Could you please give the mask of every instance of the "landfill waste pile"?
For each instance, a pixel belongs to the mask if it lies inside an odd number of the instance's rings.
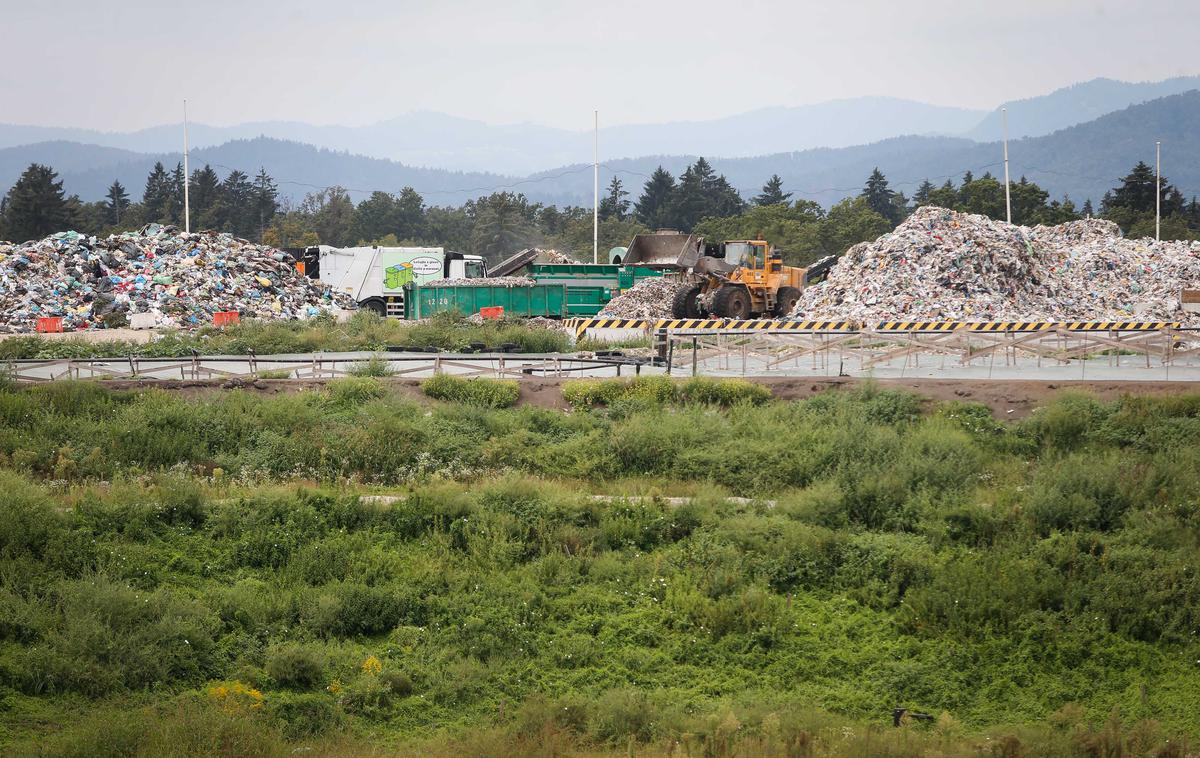
[[[523,319],[522,323],[527,327],[560,330],[564,328],[561,321],[541,316],[537,316]]]
[[[539,316],[534,317],[521,318],[520,323],[525,326],[533,328],[540,328],[560,330],[564,328],[561,321]],[[489,320],[479,313],[475,313],[465,317],[465,322],[475,325],[482,325]]]
[[[672,300],[683,284],[660,277],[655,277],[642,280],[607,303],[602,311],[597,315],[601,317],[629,319],[663,319],[671,317]]]
[[[421,283],[420,287],[496,287],[500,286],[507,287],[526,287],[534,285],[535,281],[531,278],[512,276],[505,276],[501,277],[473,278],[446,278],[431,280]]]
[[[558,265],[565,264],[578,265],[582,262],[572,258],[568,255],[554,249],[539,249],[539,258],[546,264],[553,264]]]
[[[335,308],[353,309],[356,305],[348,297],[298,274],[289,255],[273,248],[215,232],[183,233],[176,227],[151,224],[136,232],[115,233],[104,240],[70,231],[19,244],[0,242],[0,331],[15,332],[33,331],[39,317],[62,317],[64,330],[99,328],[125,321],[118,316],[150,313],[156,326],[188,328],[212,324],[214,312],[237,311],[243,317],[275,320],[311,317]]]
[[[826,282],[806,289],[792,313],[794,317],[847,320],[1080,321],[1128,320],[1200,323],[1200,318],[1180,310],[1180,289],[1200,287],[1200,243],[1123,238],[1115,223],[1094,218],[1055,226],[1024,227],[935,207],[921,207],[891,233],[851,247],[832,268]]]

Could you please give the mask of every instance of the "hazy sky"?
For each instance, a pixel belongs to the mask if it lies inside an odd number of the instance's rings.
[[[404,0],[191,0],[0,0],[0,122],[127,130],[179,120],[180,100],[187,96],[192,120],[219,125],[274,119],[361,125],[414,110],[433,110],[500,123],[528,121],[569,128],[589,128],[594,107],[605,124],[707,118],[769,105],[796,105],[858,95],[889,95],[945,105],[983,108],[1099,76],[1141,81],[1200,72],[1196,43],[1200,6],[1196,0],[990,0],[826,0],[700,0],[661,2],[653,0],[444,0],[435,3]]]

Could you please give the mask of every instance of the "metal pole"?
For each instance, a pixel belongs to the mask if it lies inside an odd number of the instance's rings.
[[[1010,184],[1008,146],[1007,108],[1002,108],[1003,130],[1003,148],[1005,189],[1006,211],[1006,218],[1008,223],[1012,224]]]
[[[1156,141],[1156,211],[1155,240],[1160,242],[1161,199],[1161,141]]]
[[[183,165],[184,175],[183,180],[185,223],[185,232],[190,232],[190,209],[189,186],[190,181],[189,168],[189,159],[187,105],[186,98],[183,102],[184,118],[184,144]]]
[[[593,263],[598,264],[598,204],[599,200],[598,147],[598,109],[594,113],[594,195],[593,218]]]

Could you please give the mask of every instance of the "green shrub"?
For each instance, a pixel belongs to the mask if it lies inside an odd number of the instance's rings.
[[[564,399],[574,408],[588,408],[598,406],[616,406],[626,402],[627,412],[675,403],[693,403],[728,407],[742,403],[760,405],[770,400],[771,394],[767,387],[739,379],[714,379],[706,377],[695,377],[679,382],[664,376],[643,376],[630,379],[579,379],[565,382],[562,387]]]
[[[370,359],[352,364],[347,371],[351,376],[358,377],[384,377],[394,375],[395,371],[391,367],[389,361],[377,356],[372,356]]]
[[[489,408],[507,408],[516,404],[519,396],[519,384],[513,380],[495,380],[479,378],[468,379],[447,374],[440,374],[422,382],[421,387],[424,394],[434,399]]]
[[[740,379],[714,379],[706,377],[691,377],[677,386],[680,401],[713,405],[732,406],[741,403],[748,403],[754,405],[762,405],[770,400],[772,391],[766,386]]]
[[[612,689],[600,695],[591,707],[588,726],[590,734],[599,741],[611,744],[624,744],[628,738],[643,742],[647,742],[656,736],[655,724],[656,710],[649,701],[644,691],[631,689]]]
[[[382,397],[386,394],[386,388],[374,378],[369,376],[357,376],[348,378],[331,381],[327,386],[329,400],[335,406],[345,408],[352,408]]]
[[[215,645],[216,621],[203,603],[182,599],[169,591],[142,592],[104,579],[72,581],[63,585],[58,618],[52,628],[43,633],[40,645],[26,649],[22,673],[22,687],[32,693],[73,691],[93,697],[122,689],[139,689],[165,682],[198,682],[215,675],[217,662]]]
[[[41,556],[59,527],[60,519],[43,493],[18,474],[0,470],[0,557],[15,557],[26,555],[36,558]]]
[[[287,739],[297,741],[321,735],[340,727],[342,722],[333,697],[327,693],[272,693],[266,702],[266,714],[278,727]]]
[[[1041,445],[1059,451],[1067,451],[1079,448],[1096,432],[1111,413],[1111,408],[1103,405],[1093,397],[1082,393],[1064,393],[1045,406],[1038,408],[1023,424],[1023,430]]]
[[[414,692],[414,684],[411,678],[406,674],[400,671],[388,670],[380,673],[379,676],[382,682],[394,696],[400,698],[407,697]]]
[[[576,379],[562,383],[562,391],[564,399],[574,408],[588,408],[600,405],[610,405],[624,394],[624,384],[618,381],[597,379]]]
[[[287,688],[304,690],[316,688],[324,683],[326,672],[325,658],[322,651],[312,646],[297,644],[284,644],[271,649],[267,656],[266,671],[279,685]]]
[[[129,756],[137,758],[190,758],[201,755],[251,756],[258,758],[285,758],[293,752],[277,729],[257,718],[254,712],[227,712],[220,703],[205,695],[191,694],[177,698],[161,706],[140,708],[98,708],[89,713],[74,713],[69,726],[57,734],[39,736],[32,744],[18,745],[12,754],[23,756],[54,756],[64,758],[81,758]]]
[[[392,703],[393,693],[381,677],[369,674],[363,674],[346,686],[341,695],[340,700],[342,707],[349,713],[361,716],[376,718],[385,715]]]
[[[373,586],[352,582],[345,582],[326,586],[316,591],[306,615],[315,632],[328,636],[345,637],[385,633],[402,624],[420,625],[425,622],[426,605],[419,594],[419,588],[412,586]]]

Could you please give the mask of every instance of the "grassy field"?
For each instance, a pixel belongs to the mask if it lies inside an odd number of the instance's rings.
[[[34,335],[9,337],[0,341],[0,360],[126,357],[175,357],[191,355],[193,350],[206,355],[243,355],[252,352],[259,355],[332,351],[382,350],[390,348],[434,348],[447,351],[463,351],[475,346],[494,349],[510,344],[515,351],[528,353],[563,352],[572,348],[567,334],[558,330],[528,326],[520,319],[488,321],[479,324],[471,323],[457,313],[442,313],[420,323],[381,318],[366,311],[355,314],[348,322],[338,323],[331,317],[320,317],[305,321],[249,321],[221,328],[206,327],[193,331],[170,331],[149,343],[92,340],[52,339]]]
[[[998,423],[981,405],[926,405],[916,396],[865,387],[787,403],[742,382],[580,381],[565,388],[572,412],[518,406],[514,384],[446,378],[425,385],[427,400],[413,400],[373,377],[357,377],[294,394],[121,392],[82,382],[0,390],[0,741],[9,755],[365,755],[1186,756],[1200,751],[1200,579],[1197,575],[1200,396],[1102,402],[1066,394],[1019,423]],[[892,726],[893,707],[932,713],[935,721]]]

